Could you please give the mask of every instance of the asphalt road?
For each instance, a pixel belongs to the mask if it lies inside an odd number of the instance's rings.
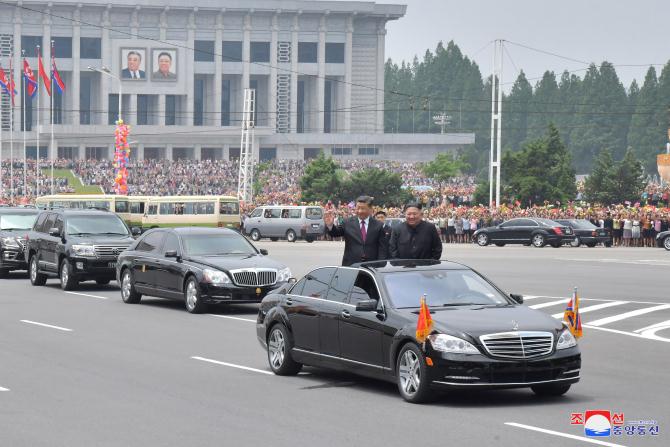
[[[309,368],[295,378],[270,375],[265,354],[255,338],[256,307],[249,305],[212,309],[213,314],[189,315],[181,303],[143,298],[141,305],[124,305],[114,284],[102,287],[87,282],[75,293],[61,292],[57,280],[49,280],[46,287],[32,287],[23,273],[0,281],[0,446],[261,446],[356,445],[367,446],[554,446],[591,445],[594,439],[585,437],[582,427],[570,425],[570,413],[596,409],[624,412],[626,420],[655,419],[661,427],[659,436],[614,436],[602,439],[605,445],[648,446],[668,445],[670,422],[669,376],[670,356],[670,254],[662,249],[486,247],[447,245],[444,257],[471,265],[509,292],[527,295],[527,304],[550,314],[561,313],[574,285],[580,288],[584,324],[582,380],[560,399],[537,398],[530,390],[460,392],[444,395],[435,403],[419,406],[403,402],[394,385],[345,374]],[[317,265],[338,265],[343,245],[336,243],[308,243],[262,242],[258,246],[269,249],[270,255],[288,264],[298,277]],[[659,323],[662,330],[635,331]]]

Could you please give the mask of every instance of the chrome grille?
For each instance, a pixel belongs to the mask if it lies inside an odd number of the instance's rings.
[[[110,258],[117,258],[121,252],[128,248],[129,244],[100,244],[94,246],[96,256],[101,258],[105,257]]]
[[[231,270],[234,283],[241,286],[256,286],[254,287],[273,285],[276,283],[277,271],[273,269],[242,269],[238,270]]]
[[[549,332],[516,331],[516,332],[489,334],[480,336],[480,340],[490,355],[503,358],[523,359],[537,357],[550,354],[553,350],[554,340],[553,334]]]

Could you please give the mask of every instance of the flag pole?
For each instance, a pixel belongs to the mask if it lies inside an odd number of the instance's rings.
[[[10,54],[10,64],[9,62],[10,70],[10,205],[14,205],[14,176],[13,171],[14,127],[14,116],[13,112],[14,106],[14,84],[13,61],[14,56],[12,51]]]
[[[27,130],[26,111],[26,95],[28,84],[27,86],[25,72],[23,77],[22,102],[22,108],[23,124],[22,128],[23,132],[23,191],[24,201],[27,196],[28,188],[27,178],[27,174],[28,168],[27,169],[26,134]],[[25,50],[22,50],[22,56],[25,62]]]
[[[2,89],[0,89],[0,200],[1,202],[5,192],[4,187],[2,169],[2,148],[3,126],[4,122],[3,121],[4,113],[3,102]],[[0,65],[1,68],[1,62]]]
[[[50,88],[51,92],[50,99],[50,106],[51,110],[50,115],[51,124],[50,137],[50,153],[49,151],[51,166],[50,165],[51,188],[51,195],[54,195],[54,152],[57,152],[57,150],[54,146],[54,121],[53,117],[54,111],[53,104],[54,90],[53,92],[54,62],[54,42],[52,39],[51,44],[51,49],[50,54],[51,58],[51,65]]]
[[[41,89],[40,80],[40,71],[38,66],[36,81],[37,79],[37,94],[38,98],[37,103],[37,117],[36,140],[36,162],[35,197],[39,197],[40,165],[40,110],[41,100],[40,87]],[[41,59],[41,49],[38,44],[36,48],[38,55],[38,60]]]

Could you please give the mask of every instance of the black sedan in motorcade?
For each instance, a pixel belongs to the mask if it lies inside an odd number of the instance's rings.
[[[543,218],[532,218],[514,218],[492,227],[487,227],[476,230],[473,235],[473,239],[479,246],[485,246],[492,243],[498,246],[503,246],[507,244],[515,244],[532,245],[536,247],[543,247],[548,244],[556,248],[566,243],[571,243],[574,238],[573,230],[568,226],[560,224],[552,220]]]
[[[4,278],[8,276],[9,272],[15,270],[27,270],[28,266],[24,254],[25,236],[32,227],[39,212],[36,208],[9,207],[0,207],[0,278]]]
[[[612,237],[606,229],[598,227],[588,220],[584,219],[556,219],[555,222],[572,229],[575,236],[570,245],[574,247],[578,247],[583,244],[589,247],[594,247],[600,243],[607,246],[611,245],[612,241]]]
[[[143,295],[179,300],[183,300],[189,313],[202,313],[209,304],[258,303],[271,291],[288,283],[292,273],[288,267],[268,257],[266,250],[258,250],[239,232],[221,228],[184,227],[153,229],[145,233],[120,255],[117,268],[117,280],[121,285],[121,296],[125,303],[139,303]]]
[[[661,232],[656,235],[656,240],[658,247],[662,247],[669,251],[670,251],[670,231],[663,231],[665,232]]]
[[[434,397],[436,389],[465,388],[469,389],[530,387],[537,395],[560,396],[580,379],[581,355],[576,340],[561,322],[541,312],[524,306],[522,296],[506,294],[481,275],[464,265],[445,261],[372,261],[352,267],[323,267],[315,269],[299,281],[265,297],[261,304],[257,321],[257,338],[266,350],[270,368],[276,375],[295,375],[306,365],[344,370],[397,383],[401,397],[410,402],[422,402]],[[434,326],[425,343],[419,343],[415,337],[421,295],[426,296]]]

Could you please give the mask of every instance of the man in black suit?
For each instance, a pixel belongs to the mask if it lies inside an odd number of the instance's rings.
[[[122,70],[122,79],[146,79],[146,74],[144,70],[140,70],[140,66],[142,57],[139,52],[134,50],[127,53],[127,67]]]
[[[387,259],[387,244],[383,224],[372,217],[372,198],[368,196],[360,196],[356,202],[356,216],[345,220],[342,226],[334,225],[334,215],[328,211],[324,217],[327,233],[334,237],[344,237],[345,247],[342,263],[343,266],[349,266],[355,263]]]

